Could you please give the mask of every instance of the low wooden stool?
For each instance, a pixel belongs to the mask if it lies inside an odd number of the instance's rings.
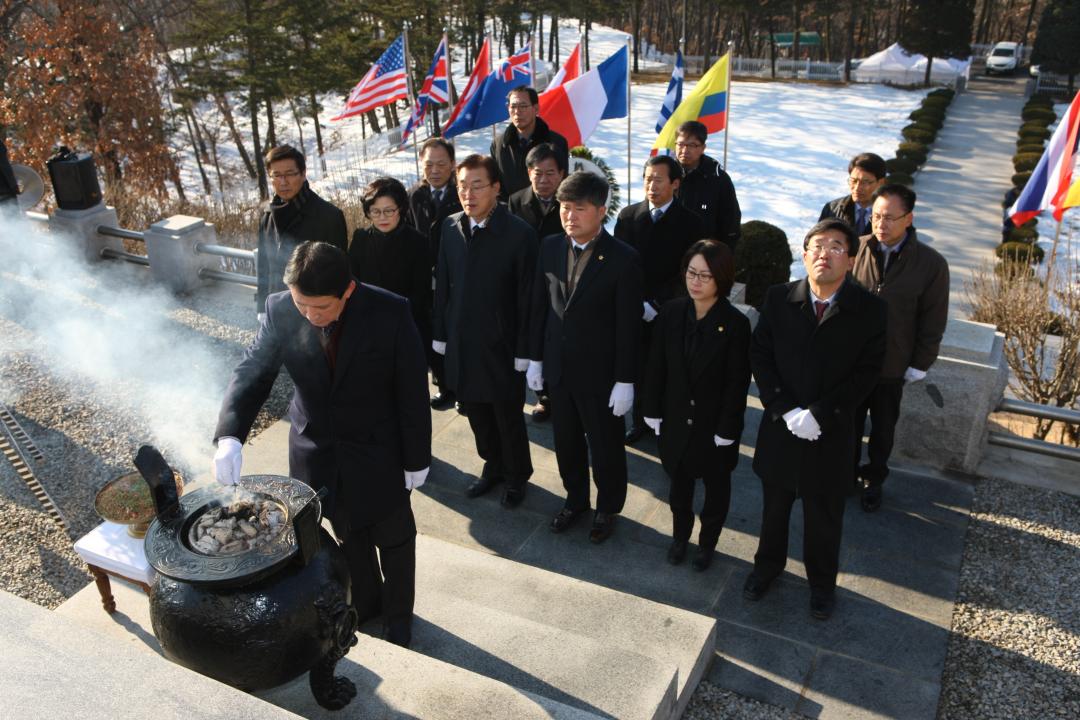
[[[105,522],[78,540],[74,546],[76,553],[86,562],[99,590],[105,611],[111,614],[117,609],[111,590],[110,575],[132,582],[148,594],[156,573],[146,559],[141,538],[134,538],[128,534],[126,525],[109,522]]]

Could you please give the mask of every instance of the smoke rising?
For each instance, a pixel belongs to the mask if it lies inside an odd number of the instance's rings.
[[[173,466],[189,471],[205,472],[213,455],[212,435],[224,388],[241,349],[240,345],[212,339],[193,326],[192,316],[203,317],[154,283],[147,268],[120,261],[104,261],[88,265],[81,257],[80,240],[45,231],[45,223],[0,216],[0,353],[5,357],[23,352],[72,393],[90,393],[94,404],[131,417],[146,435],[141,440],[157,446]],[[22,394],[15,377],[0,385],[0,401],[12,403]]]

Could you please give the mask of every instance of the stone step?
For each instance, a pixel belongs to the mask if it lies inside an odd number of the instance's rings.
[[[670,717],[679,717],[712,658],[715,646],[716,619],[482,552],[420,534],[417,551],[417,610],[420,618],[438,617],[441,628],[458,636],[460,643],[472,643],[487,650],[485,634],[505,631],[493,627],[496,619],[511,625],[505,632],[512,633],[515,618],[559,631],[559,635],[592,648],[584,640],[596,642],[610,654],[604,669],[595,664],[603,659],[590,660],[584,666],[591,669],[580,679],[581,690],[575,690],[538,669],[536,677],[586,702],[591,684],[609,675],[622,675],[624,695],[631,688],[643,698],[649,697],[645,687],[625,675],[629,671],[613,651],[618,649],[651,659],[656,666],[677,668],[677,687]],[[454,616],[431,603],[443,595],[482,609],[491,622],[476,622],[475,618]],[[563,673],[566,663],[577,663],[576,648],[554,646],[550,672]],[[612,712],[600,700],[588,702],[620,718],[649,717],[644,708],[650,701],[635,709],[628,706],[621,712]],[[522,658],[513,655],[512,648],[498,658],[517,666]],[[505,678],[499,678],[549,697],[553,695]],[[417,637],[425,641],[422,626]],[[427,653],[418,642],[413,645]]]
[[[73,717],[88,720],[143,720],[147,718],[229,718],[233,720],[273,720],[299,717],[293,713],[170,662],[148,651],[141,642],[128,643],[109,633],[101,633],[81,622],[77,614],[53,612],[0,590],[0,695],[3,699],[3,716],[14,719]],[[91,582],[97,614],[107,619]]]
[[[54,624],[74,626],[98,637],[96,647],[117,647],[126,655],[137,654],[142,664],[152,654],[156,662],[197,679],[196,685],[224,689],[220,692],[250,699],[251,704],[272,710],[262,714],[235,714],[235,718],[297,717],[346,720],[350,718],[461,720],[508,718],[527,720],[598,720],[598,715],[510,685],[461,667],[364,635],[337,668],[337,673],[354,681],[359,696],[343,711],[329,711],[317,705],[310,691],[306,674],[285,685],[249,695],[168,662],[159,655],[160,648],[152,634],[147,597],[134,586],[114,579],[111,584],[118,611],[111,616],[103,611],[96,585],[90,584],[58,608]],[[0,689],[6,679],[0,676]],[[115,717],[104,712],[100,717]],[[51,677],[65,677],[62,672]]]

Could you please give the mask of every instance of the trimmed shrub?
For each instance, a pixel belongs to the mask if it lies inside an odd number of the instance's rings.
[[[741,225],[741,236],[735,250],[736,281],[746,284],[746,303],[756,308],[760,308],[764,300],[767,289],[773,285],[789,281],[793,255],[786,235],[783,230],[766,222],[754,220]]]
[[[1025,107],[1029,107],[1038,106],[1042,107],[1053,108],[1054,100],[1052,96],[1044,93],[1033,94],[1025,103]]]
[[[951,98],[946,97],[939,95],[933,95],[931,94],[924,98],[921,105],[925,108],[939,108],[943,110],[951,103]]]
[[[1011,181],[1014,187],[1021,191],[1025,187],[1032,173],[1031,171],[1025,171],[1023,172],[1019,172],[1011,176]]]
[[[910,152],[917,153],[928,154],[930,148],[927,144],[919,142],[901,142],[898,147],[897,155]]]
[[[920,110],[916,110],[909,115],[909,119],[915,124],[920,125],[927,125],[936,131],[940,130],[944,123],[944,116]]]
[[[886,161],[886,166],[889,173],[894,174],[898,172],[910,175],[914,173],[918,168],[920,164],[909,158],[901,157],[896,157]]]
[[[901,133],[905,140],[912,142],[917,142],[927,145],[933,142],[936,136],[936,133],[912,125],[908,125],[902,129]]]
[[[1029,139],[1025,140],[1018,140],[1017,145],[1017,154],[1028,153],[1033,153],[1042,154],[1045,149],[1045,143],[1042,141],[1036,141]]]
[[[888,184],[898,183],[909,187],[914,184],[914,178],[909,174],[898,172],[887,175],[886,182]]]
[[[1036,122],[1042,125],[1047,126],[1054,122],[1057,116],[1054,110],[1040,106],[1035,106],[1031,107],[1025,107],[1022,111],[1021,117],[1026,122]]]
[[[1052,134],[1048,128],[1038,125],[1028,123],[1021,126],[1018,132],[1018,137],[1022,139],[1034,138],[1037,141],[1043,141],[1049,139]]]
[[[1013,163],[1014,167],[1017,172],[1030,172],[1036,167],[1041,157],[1041,153],[1019,153],[1013,156]]]
[[[955,90],[951,88],[939,88],[928,93],[928,97],[932,96],[935,97],[939,96],[947,98],[951,100],[956,94]]]
[[[914,163],[916,168],[920,167],[926,162],[927,156],[927,152],[924,150],[907,150],[900,148],[896,152],[897,158],[902,158]]]
[[[1005,260],[1010,260],[1016,262],[1025,262],[1031,264],[1039,263],[1043,260],[1044,252],[1041,247],[1027,242],[1009,240],[1011,241],[1003,243],[995,248],[995,254],[998,259]]]

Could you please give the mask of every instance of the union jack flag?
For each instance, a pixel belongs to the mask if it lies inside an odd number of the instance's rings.
[[[342,112],[331,120],[340,120],[367,112],[373,109],[408,97],[404,57],[404,36],[399,36],[386,50],[350,93]]]
[[[403,147],[414,131],[422,122],[430,105],[438,105],[449,102],[451,94],[450,90],[451,82],[448,65],[447,39],[445,34],[436,51],[431,66],[418,95],[411,115],[402,134],[401,146]]]
[[[532,71],[531,40],[522,49],[502,62],[497,72],[505,82],[512,82],[516,76],[520,75],[522,81],[527,82],[531,85],[532,79]]]

